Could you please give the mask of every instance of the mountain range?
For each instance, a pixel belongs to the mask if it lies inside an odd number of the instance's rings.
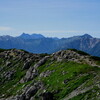
[[[94,56],[99,56],[100,58],[100,39],[98,38],[94,38],[88,34],[85,34],[81,36],[75,36],[68,38],[62,38],[60,39],[55,37],[55,38],[46,37],[40,34],[33,34],[31,35],[24,33],[19,36],[15,37],[10,36],[6,35],[8,36],[0,36],[0,48],[6,49],[10,49],[14,48],[19,49],[23,49],[29,52],[34,53],[46,53],[50,54],[56,52],[60,50],[65,50],[70,48],[74,49],[81,50],[90,54]]]

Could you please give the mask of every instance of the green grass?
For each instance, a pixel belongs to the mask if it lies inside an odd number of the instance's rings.
[[[35,78],[36,81],[40,80],[44,83],[46,90],[47,91],[55,93],[54,95],[54,99],[56,100],[60,100],[77,88],[81,85],[88,80],[88,82],[89,83],[85,84],[85,87],[93,83],[92,79],[96,76],[92,73],[90,72],[98,73],[100,71],[99,68],[90,66],[86,64],[81,64],[74,62],[70,62],[62,61],[64,62],[59,62],[53,61],[52,64],[50,58],[45,64],[39,67],[38,66],[39,73],[46,72],[47,70],[51,70],[52,72],[54,69],[54,73],[53,71],[50,76],[43,78],[45,77],[39,77],[39,76]],[[0,95],[5,94],[6,94],[5,97],[9,97],[10,96],[18,94],[16,93],[21,93],[22,88],[23,88],[27,85],[31,83],[31,81],[28,82],[23,84],[17,84],[24,75],[25,75],[26,71],[27,70],[22,70],[23,63],[21,61],[17,66],[16,68],[15,66],[15,70],[17,70],[17,71],[13,77],[13,80],[11,80],[4,84],[0,86],[1,91]],[[13,62],[12,66],[13,65],[18,63],[17,62]],[[64,80],[68,80],[66,84],[65,85]],[[43,91],[44,90],[41,90],[41,94]],[[65,74],[62,73],[65,72]],[[58,91],[57,92],[57,93],[54,92]],[[81,96],[78,97],[81,98]],[[79,100],[81,100],[80,98]]]
[[[40,67],[39,66],[39,70],[40,74],[42,72],[44,72],[48,70],[55,70],[51,75],[45,78],[43,76],[41,79],[45,84],[46,88],[47,86],[47,91],[53,92],[58,90],[60,92],[56,94],[55,95],[55,99],[60,100],[60,99],[65,97],[68,94],[78,87],[82,84],[87,80],[91,79],[95,77],[95,75],[90,72],[94,71],[94,72],[98,71],[98,68],[92,67],[86,64],[81,64],[73,62],[53,62],[51,65],[49,61],[46,61],[48,62],[44,64],[46,65],[44,65]],[[69,81],[65,84],[64,85],[64,80],[68,80]],[[64,76],[62,73],[64,70],[66,73]]]
[[[46,63],[39,67],[38,66],[38,70],[39,74],[40,74],[49,70],[50,71],[54,71],[47,77],[41,77],[38,75],[34,80],[35,81],[42,81],[45,87],[46,91],[54,93],[54,99],[56,100],[60,100],[64,98],[70,93],[74,90],[78,88],[78,87],[82,85],[83,87],[81,88],[85,88],[91,86],[95,84],[99,81],[100,72],[100,68],[96,67],[93,67],[87,64],[80,64],[80,63],[64,61],[60,62],[55,61],[51,61],[51,58],[48,58],[50,59],[46,61]],[[24,76],[27,70],[22,70],[23,64],[25,62],[17,60],[13,61],[13,59],[8,60],[12,63],[8,68],[3,62],[3,59],[0,58],[0,64],[3,69],[4,70],[0,72],[1,75],[3,72],[7,72],[9,70],[16,70],[16,71],[12,79],[4,82],[4,84],[0,85],[0,95],[5,94],[5,97],[8,97],[13,95],[20,94],[21,93],[23,88],[29,84],[33,82],[33,80],[32,80],[28,82],[24,83],[19,83],[20,79]],[[89,98],[92,98],[97,96],[97,92],[99,91],[97,87],[94,87],[94,88],[87,92],[88,93],[81,94],[71,99],[72,100],[81,100],[87,97],[88,99],[89,100]],[[43,93],[43,90],[39,90],[35,96],[38,97],[39,94]],[[43,57],[47,55],[48,54],[42,54],[39,56]],[[29,65],[34,66],[35,62],[33,62]],[[0,78],[0,82],[1,81],[5,80],[5,78]],[[76,51],[81,53],[82,54],[86,55],[88,54],[82,53],[84,52]],[[94,58],[97,59],[95,60],[99,62],[98,58]],[[64,80],[67,80],[66,84],[65,82],[64,84]],[[93,94],[93,90],[97,91]],[[81,84],[86,83],[83,85]],[[98,77],[95,76],[98,75]]]
[[[79,94],[79,95],[74,97],[71,99],[69,100],[100,100],[98,98],[100,91],[100,89],[96,86],[94,87],[92,87],[94,88],[90,90],[85,93]]]

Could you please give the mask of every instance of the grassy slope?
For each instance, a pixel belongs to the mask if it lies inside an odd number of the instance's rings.
[[[45,87],[46,91],[53,92],[54,94],[54,99],[59,100],[63,99],[64,98],[74,90],[76,89],[84,83],[85,83],[82,88],[87,88],[85,87],[93,86],[93,88],[85,93],[84,93],[72,98],[71,100],[88,100],[92,98],[94,98],[94,100],[99,100],[96,98],[98,95],[98,93],[100,93],[98,86],[96,86],[97,82],[99,82],[100,84],[100,78],[99,80],[100,74],[100,68],[96,67],[93,67],[89,65],[76,63],[74,62],[69,62],[65,61],[61,62],[52,61],[49,59],[46,63],[38,68],[40,75],[43,71],[44,72],[48,71],[46,70],[55,71],[51,73],[50,76],[46,77],[39,77],[41,76],[36,77],[35,81],[39,81],[41,80],[45,85]],[[12,65],[13,67],[6,67],[4,63],[3,59],[0,58],[0,67],[3,67],[4,70],[0,72],[1,75],[4,71],[12,70],[12,69],[16,70],[16,74],[14,76],[12,80],[6,82],[2,85],[0,85],[0,96],[4,94],[5,94],[5,98],[6,97],[13,95],[17,95],[16,94],[21,92],[22,88],[24,88],[26,85],[31,83],[31,81],[23,84],[20,84],[18,83],[21,78],[25,75],[26,70],[24,70],[22,71],[23,62],[16,61],[12,61],[11,59]],[[41,93],[37,92],[36,96],[37,96]],[[65,85],[64,80],[68,80],[67,81]],[[39,91],[41,92],[45,91],[43,90]],[[0,79],[2,81],[5,79]],[[97,92],[92,92],[95,91]],[[86,99],[87,98],[89,99]]]
[[[39,77],[37,77],[45,83],[45,85],[47,88],[46,92],[47,91],[53,92],[58,91],[58,93],[54,95],[55,97],[55,99],[59,100],[63,98],[68,94],[70,93],[81,85],[88,80],[88,83],[83,87],[86,87],[87,85],[87,88],[89,83],[89,86],[95,84],[95,80],[97,80],[93,78],[97,75],[100,75],[100,69],[96,67],[92,67],[88,65],[75,63],[76,62],[54,62],[50,65],[48,66],[48,62],[49,63],[48,61],[46,64],[40,67],[39,68],[40,73],[43,72],[47,71],[48,70],[55,70],[55,72],[54,72],[49,76],[45,78],[41,78],[41,79]],[[65,84],[64,85],[64,80],[67,80],[67,83]],[[61,73],[65,72],[65,74],[64,75]],[[46,67],[47,65],[48,67]]]

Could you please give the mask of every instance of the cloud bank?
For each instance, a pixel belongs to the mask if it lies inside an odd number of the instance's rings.
[[[14,29],[10,27],[0,26],[0,31],[10,31]]]

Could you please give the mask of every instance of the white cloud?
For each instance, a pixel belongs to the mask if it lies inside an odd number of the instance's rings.
[[[0,31],[10,31],[14,29],[10,27],[8,27],[0,26]]]

